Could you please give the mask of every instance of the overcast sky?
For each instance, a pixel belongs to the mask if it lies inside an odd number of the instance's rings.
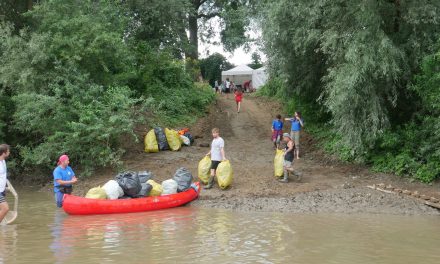
[[[251,64],[251,57],[254,52],[258,50],[255,45],[251,45],[251,48],[249,52],[245,52],[243,48],[237,49],[234,53],[230,53],[223,50],[223,46],[219,45],[207,44],[200,41],[199,44],[199,48],[200,58],[205,58],[217,52],[225,56],[227,60],[235,65],[247,64]],[[261,38],[261,33],[260,29],[253,25],[253,30],[246,32],[251,38],[256,39]],[[221,43],[218,31],[215,37],[214,42]],[[259,53],[263,62],[267,59],[260,51]],[[210,23],[217,24],[215,17]]]
[[[222,46],[206,44],[201,43],[199,51],[200,53],[200,58],[204,58],[217,52],[221,54],[226,57],[228,61],[236,65],[246,64],[250,64],[251,62],[251,57],[252,53],[257,49],[254,47],[247,53],[241,48],[237,49],[234,53],[225,52]]]

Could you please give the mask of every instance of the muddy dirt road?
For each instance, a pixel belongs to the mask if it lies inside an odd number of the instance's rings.
[[[210,113],[191,127],[191,133],[197,137],[194,146],[184,147],[178,152],[167,151],[156,153],[144,153],[142,141],[124,158],[127,169],[134,170],[152,170],[158,182],[171,178],[178,167],[187,167],[196,178],[198,161],[210,150],[198,144],[211,142],[211,128],[218,127],[225,142],[225,152],[233,167],[234,179],[232,186],[226,190],[221,190],[216,186],[210,190],[203,190],[200,199],[191,205],[242,210],[304,212],[355,212],[405,214],[438,214],[439,210],[423,205],[421,200],[409,196],[384,193],[365,188],[369,185],[382,183],[405,189],[440,198],[439,187],[415,183],[411,183],[404,179],[390,175],[370,173],[367,168],[351,165],[345,165],[330,157],[317,148],[315,141],[306,133],[302,133],[301,144],[302,157],[294,163],[295,169],[303,173],[301,182],[291,181],[287,184],[278,182],[273,175],[273,160],[275,151],[270,140],[272,118],[279,113],[284,116],[278,104],[269,100],[245,95],[240,113],[236,113],[233,95],[218,95],[217,100],[210,109]],[[98,179],[85,183],[84,187],[104,183],[110,177]],[[285,123],[285,131],[291,128]]]

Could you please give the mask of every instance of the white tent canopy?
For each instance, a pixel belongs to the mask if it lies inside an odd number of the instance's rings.
[[[264,67],[254,70],[246,65],[240,65],[236,67],[227,71],[222,71],[222,81],[226,81],[226,77],[236,85],[243,85],[243,83],[249,80],[252,80],[252,85],[256,90],[260,87],[265,84],[268,78],[267,75],[266,68]]]
[[[227,71],[222,71],[222,81],[225,81],[227,77],[228,79],[238,85],[242,85],[245,81],[253,79],[252,78],[253,69],[249,67],[246,65],[240,65],[236,67]]]
[[[267,74],[266,69],[265,67],[261,67],[261,68],[254,70],[252,76],[252,84],[255,89],[257,89],[265,84],[268,78]]]

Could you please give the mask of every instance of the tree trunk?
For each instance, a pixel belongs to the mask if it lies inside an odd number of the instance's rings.
[[[400,0],[395,0],[394,2],[396,10],[396,15],[394,19],[394,31],[395,33],[399,32],[400,28],[400,19],[401,15],[400,6]]]
[[[197,16],[195,15],[196,16],[191,15],[189,18],[189,42],[190,46],[188,51],[186,56],[192,59],[198,59],[198,31]]]
[[[33,0],[27,0],[27,10],[31,10],[33,7]]]

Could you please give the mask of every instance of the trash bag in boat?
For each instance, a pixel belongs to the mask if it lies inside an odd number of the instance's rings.
[[[110,180],[106,183],[105,183],[103,187],[102,187],[105,191],[108,199],[112,200],[117,199],[123,196],[124,195],[124,191],[123,190],[118,183],[114,180]]]
[[[172,178],[178,183],[177,192],[181,192],[185,191],[190,188],[193,178],[193,177],[190,171],[183,167],[182,167],[178,169],[177,170]]]
[[[132,171],[126,171],[128,172],[123,172],[118,174],[115,178],[115,179],[121,187],[126,195],[132,197],[136,197],[139,192],[140,192],[142,187],[137,173]]]
[[[164,181],[163,181],[161,185],[163,190],[163,191],[161,195],[164,195],[173,194],[177,193],[178,183],[173,179],[169,179]]]

